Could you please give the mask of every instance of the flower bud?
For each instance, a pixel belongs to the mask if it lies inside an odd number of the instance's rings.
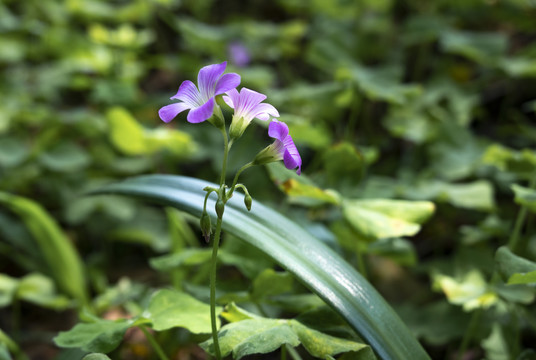
[[[251,209],[252,203],[252,197],[248,194],[246,194],[244,198],[244,203],[248,211],[252,210]]]
[[[206,242],[210,242],[210,236],[212,232],[211,225],[211,221],[210,217],[206,211],[204,211],[201,217],[200,222],[201,230]]]
[[[223,217],[224,210],[225,208],[225,204],[223,200],[219,199],[218,199],[216,203],[215,208],[217,214],[220,219]]]

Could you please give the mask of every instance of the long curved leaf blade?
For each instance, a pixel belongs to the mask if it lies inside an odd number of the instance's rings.
[[[328,247],[284,216],[258,202],[254,202],[250,213],[244,208],[242,195],[236,193],[226,206],[223,224],[224,230],[233,234],[264,252],[318,295],[337,312],[342,315],[359,335],[364,338],[382,359],[430,359],[427,354],[398,316],[375,289],[352,267]],[[167,175],[148,175],[129,179],[123,182],[109,185],[100,189],[92,194],[102,194],[109,193],[127,195],[175,207],[199,217],[202,213],[204,194],[202,190],[206,185],[213,186],[217,185],[187,177]],[[216,200],[211,196],[207,208],[210,216],[215,219],[216,215],[213,209]]]

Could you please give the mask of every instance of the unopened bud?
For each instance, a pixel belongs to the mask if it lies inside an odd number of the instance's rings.
[[[210,217],[206,211],[204,211],[201,217],[200,222],[201,230],[206,242],[209,243],[210,241],[210,236],[212,232],[211,225],[211,221]]]
[[[248,194],[246,194],[244,198],[244,203],[248,211],[252,210],[251,209],[252,203],[252,197]]]
[[[220,219],[223,217],[224,210],[225,208],[225,204],[223,200],[219,199],[218,199],[216,203],[215,208],[217,214]]]

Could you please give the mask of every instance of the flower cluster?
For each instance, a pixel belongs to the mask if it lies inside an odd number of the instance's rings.
[[[302,160],[289,132],[288,126],[283,122],[273,119],[279,117],[279,113],[275,107],[270,104],[262,102],[266,99],[265,95],[244,87],[240,91],[236,90],[241,80],[240,76],[235,73],[224,74],[227,62],[215,64],[204,67],[199,71],[197,85],[187,79],[180,86],[177,93],[171,99],[176,99],[181,101],[162,107],[159,111],[160,118],[165,122],[169,122],[183,111],[188,110],[187,120],[192,123],[199,123],[210,119],[215,116],[219,117],[218,112],[219,108],[215,101],[217,95],[226,94],[222,98],[228,106],[232,108],[234,112],[229,130],[229,135],[232,140],[239,138],[254,118],[265,121],[272,120],[269,126],[268,135],[276,141],[261,151],[254,160],[253,164],[258,165],[270,162],[282,160],[288,169],[297,169],[297,174],[301,173]]]

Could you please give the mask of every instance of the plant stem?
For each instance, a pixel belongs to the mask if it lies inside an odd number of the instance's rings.
[[[229,198],[231,197],[233,193],[239,177],[242,172],[248,168],[254,166],[253,162],[249,162],[240,168],[237,172],[233,180],[233,182],[231,186],[229,194]]]
[[[158,343],[152,334],[142,325],[141,325],[137,327],[142,331],[149,342],[161,360],[169,360],[167,356],[165,354],[163,350]]]
[[[293,360],[302,360],[301,356],[299,354],[295,349],[295,348],[287,344],[284,345],[284,346],[288,352],[290,356]]]
[[[222,169],[220,179],[220,187],[224,185],[225,183],[226,172],[227,162],[228,155],[231,144],[229,144],[229,141],[227,133],[226,133],[225,129],[221,129],[224,140],[224,153]]]
[[[222,222],[222,218],[223,214],[219,214],[218,217],[214,236],[211,261],[210,282],[210,305],[211,325],[214,350],[217,360],[221,360],[221,353],[219,345],[218,332],[216,320],[216,284],[217,262],[217,256],[221,234]],[[220,179],[220,187],[218,191],[218,198],[225,204],[227,200],[225,192],[225,183],[227,162],[229,150],[233,142],[230,143],[225,128],[221,129],[224,140],[224,154],[221,174]]]
[[[286,350],[286,346],[284,344],[281,348],[281,360],[287,360],[287,358],[286,354],[287,354]]]
[[[210,306],[211,320],[212,334],[214,346],[214,350],[216,355],[216,360],[221,360],[221,354],[219,345],[217,324],[216,321],[216,293],[216,281],[217,259],[217,255],[221,232],[222,219],[220,216],[217,221],[215,233],[213,243],[213,248],[211,262],[210,285]]]
[[[467,348],[474,334],[477,325],[479,320],[482,313],[482,309],[480,308],[475,310],[472,315],[469,324],[462,340],[462,342],[458,350],[458,353],[456,359],[461,360],[463,357],[463,355]]]
[[[508,244],[509,249],[514,253],[518,251],[521,229],[524,223],[527,216],[527,206],[521,206],[521,208],[516,219],[515,225],[510,238]],[[536,172],[530,181],[529,188],[534,189],[536,185]]]

